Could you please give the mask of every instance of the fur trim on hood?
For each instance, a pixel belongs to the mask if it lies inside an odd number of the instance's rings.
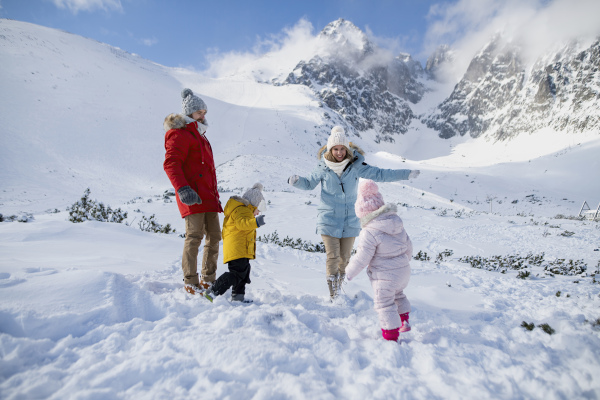
[[[250,201],[243,198],[239,196],[233,195],[235,196],[231,196],[230,198],[244,204],[246,206],[250,205]]]
[[[358,146],[351,142],[349,144],[351,150],[359,153],[360,154],[364,156],[364,151]],[[325,145],[321,148],[320,148],[317,154],[317,159],[320,160],[327,151],[327,145]]]
[[[187,125],[185,116],[181,114],[170,113],[165,119],[163,125],[165,132],[166,132],[172,129],[181,129],[185,127]]]
[[[373,220],[379,216],[390,212],[397,213],[398,210],[396,204],[388,203],[376,210],[366,215],[360,219],[361,228],[363,227]]]

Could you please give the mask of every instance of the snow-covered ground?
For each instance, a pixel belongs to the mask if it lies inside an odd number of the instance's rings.
[[[104,399],[109,398],[252,398],[553,399],[600,398],[600,283],[596,282],[600,259],[600,222],[556,218],[577,215],[584,200],[594,209],[600,200],[599,139],[591,135],[569,136],[540,132],[513,143],[497,145],[467,140],[442,141],[424,129],[411,131],[393,147],[356,140],[367,152],[367,162],[383,167],[421,169],[421,176],[414,180],[379,185],[386,201],[397,203],[416,252],[426,252],[431,260],[412,260],[412,279],[406,292],[412,304],[412,331],[395,344],[382,340],[373,304],[373,294],[365,272],[344,287],[345,294],[333,304],[328,299],[323,255],[259,242],[247,294],[255,303],[234,306],[225,294],[213,303],[182,291],[181,259],[183,223],[174,204],[162,195],[170,186],[162,169],[162,118],[180,109],[179,90],[190,86],[209,104],[209,137],[215,151],[222,200],[261,180],[270,206],[258,235],[274,234],[317,243],[321,239],[314,233],[319,190],[304,193],[284,183],[291,173],[308,174],[316,161],[317,142],[325,137],[323,111],[304,87],[278,87],[241,80],[208,79],[192,71],[168,69],[94,41],[29,24],[0,20],[0,53],[3,71],[0,75],[0,213],[29,220],[0,223],[0,398]],[[546,264],[562,258],[587,265],[587,273],[571,276],[544,273],[543,267],[528,267],[529,277],[518,280],[516,270],[490,271],[471,267],[462,257],[543,255]],[[127,223],[69,222],[66,210],[89,186],[92,198],[128,212]],[[141,232],[138,222],[151,216],[177,229],[175,235]],[[453,253],[436,263],[436,257],[448,249]],[[521,326],[523,322],[534,325],[531,331]],[[218,275],[227,269],[220,263]]]

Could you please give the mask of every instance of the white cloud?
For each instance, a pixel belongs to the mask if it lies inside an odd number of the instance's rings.
[[[262,80],[269,80],[275,77],[284,77],[292,71],[300,60],[308,61],[315,55],[337,54],[344,56],[348,60],[356,59],[356,49],[360,47],[362,37],[359,31],[348,30],[343,32],[344,38],[351,44],[345,47],[345,43],[339,43],[335,40],[322,40],[314,30],[312,24],[305,19],[301,19],[298,23],[276,35],[272,35],[264,39],[257,38],[257,42],[251,52],[238,52],[220,53],[219,49],[213,48],[208,50],[207,58],[209,66],[205,72],[214,77],[241,75]],[[378,46],[375,53],[360,62],[360,68],[366,68],[387,63],[400,52],[401,44],[398,39],[375,37],[368,28],[366,34],[370,41]]]
[[[151,38],[141,39],[140,42],[144,45],[150,47],[158,43],[158,41],[155,37]]]
[[[437,4],[431,8],[428,17],[431,22],[425,37],[424,53],[430,54],[440,44],[450,44],[456,52],[455,74],[463,74],[473,56],[486,44],[495,33],[501,32],[503,37],[521,47],[526,62],[530,62],[556,46],[575,39],[589,42],[600,33],[600,0],[460,0],[451,4]]]
[[[123,10],[120,0],[52,0],[55,5],[59,8],[63,9],[68,8],[74,15],[81,11],[93,11],[97,9],[108,11],[114,10],[122,12]]]
[[[257,43],[251,52],[241,52],[219,53],[218,49],[212,48],[207,56],[209,66],[206,72],[213,76],[228,76],[242,74],[251,74],[259,78],[269,79],[285,70],[289,73],[299,60],[312,56],[318,48],[316,36],[312,34],[313,29],[312,24],[305,19],[301,19],[297,24],[290,28],[284,29],[282,33],[277,35],[272,35],[265,39],[257,38]],[[274,67],[279,69],[274,71]]]

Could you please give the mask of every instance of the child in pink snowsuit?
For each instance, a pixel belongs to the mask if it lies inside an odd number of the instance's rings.
[[[346,269],[346,277],[350,281],[368,266],[367,273],[374,291],[374,307],[378,314],[383,337],[387,340],[397,341],[400,332],[406,332],[411,330],[408,320],[410,309],[410,303],[402,291],[407,287],[411,272],[409,262],[412,256],[412,243],[404,229],[402,220],[397,214],[397,207],[393,204],[385,204],[375,182],[361,179],[358,188],[358,196],[355,206],[356,214],[360,219],[362,229],[358,238],[357,252],[351,259]]]

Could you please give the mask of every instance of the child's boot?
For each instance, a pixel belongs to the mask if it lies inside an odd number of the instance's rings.
[[[399,337],[399,329],[401,328],[397,328],[389,330],[382,329],[382,335],[385,340],[392,341],[397,341]]]
[[[411,327],[409,323],[409,313],[407,312],[408,313],[400,314],[400,319],[402,324],[400,328],[399,329],[400,332],[407,332],[411,330]]]

